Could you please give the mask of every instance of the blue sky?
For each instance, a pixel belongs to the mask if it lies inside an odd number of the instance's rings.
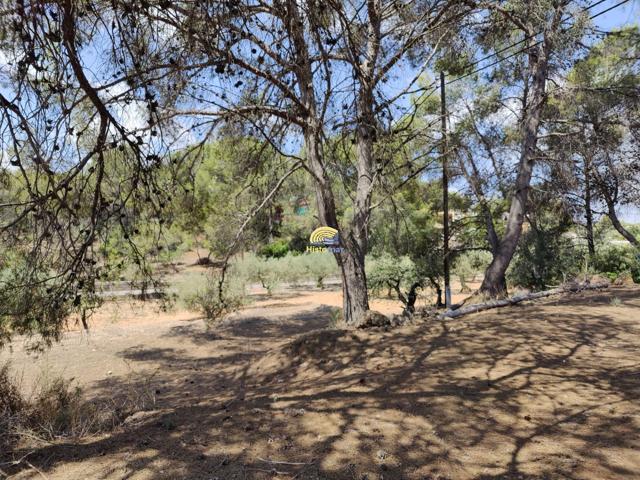
[[[640,17],[640,1],[636,0],[632,0],[627,3],[595,19],[594,22],[600,29],[609,30],[625,25],[634,24],[638,24]],[[612,6],[616,5],[620,1],[609,1],[602,4],[593,10],[596,13]]]

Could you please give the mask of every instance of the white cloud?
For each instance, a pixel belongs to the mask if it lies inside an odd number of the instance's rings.
[[[145,101],[130,101],[128,105],[125,101],[118,98],[126,92],[129,88],[125,82],[119,82],[112,86],[104,89],[99,92],[102,99],[109,107],[111,112],[114,116],[122,125],[126,129],[130,131],[144,129],[147,125],[148,111]]]

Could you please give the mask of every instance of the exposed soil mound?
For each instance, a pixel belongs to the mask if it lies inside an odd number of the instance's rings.
[[[249,369],[249,374],[256,377],[263,377],[268,380],[276,376],[296,377],[301,369],[306,373],[306,377],[316,374],[322,374],[340,367],[345,366],[338,352],[348,351],[349,345],[359,340],[360,333],[344,330],[318,330],[303,335],[275,349],[269,351]]]

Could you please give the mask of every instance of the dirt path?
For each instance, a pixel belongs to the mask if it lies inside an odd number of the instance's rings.
[[[84,386],[113,377],[124,377],[142,374],[148,375],[158,369],[159,365],[149,361],[140,362],[137,353],[144,351],[148,361],[162,352],[187,360],[209,357],[211,346],[206,340],[218,338],[215,334],[206,332],[202,317],[198,313],[178,309],[163,311],[158,302],[124,301],[107,303],[91,320],[89,333],[73,325],[60,342],[42,353],[28,353],[28,344],[15,341],[9,351],[0,351],[0,362],[10,360],[14,371],[22,380],[25,391],[29,391],[38,377],[59,375],[76,380],[79,385]],[[248,352],[261,352],[304,332],[327,327],[342,301],[340,292],[333,290],[321,291],[313,290],[277,293],[271,296],[259,292],[253,295],[254,302],[225,320],[221,331],[232,331],[240,325],[245,329],[254,330],[249,340],[233,339],[233,335],[226,336],[231,349],[240,348]],[[400,313],[401,309],[397,300],[374,300],[371,307],[387,314]]]
[[[110,435],[43,446],[29,455],[30,463],[42,473],[26,466],[14,478],[181,479],[463,479],[640,479],[640,288],[584,293],[453,320],[382,332],[349,332],[325,329],[340,298],[336,292],[296,293],[261,302],[229,319],[218,331],[206,332],[201,321],[188,312],[156,313],[144,310],[126,321],[112,322],[113,312],[104,311],[88,339],[83,332],[69,332],[62,343],[34,361],[17,344],[10,355],[15,368],[24,370],[26,384],[47,364],[74,377],[95,396],[132,391],[149,391],[148,411],[136,416]],[[383,302],[373,308],[398,308]]]

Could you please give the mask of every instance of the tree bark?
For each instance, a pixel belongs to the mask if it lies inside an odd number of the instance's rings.
[[[459,157],[459,162],[461,170],[467,181],[471,186],[478,201],[481,209],[481,213],[485,223],[487,234],[487,241],[491,250],[492,254],[496,253],[498,248],[499,242],[498,236],[496,232],[490,205],[486,198],[483,190],[481,176],[476,164],[470,152],[468,156],[472,170],[471,174],[468,170],[463,158]]]
[[[374,110],[375,102],[373,92],[375,82],[374,73],[380,47],[381,5],[380,0],[372,0],[367,3],[368,25],[368,32],[365,56],[361,62],[353,60],[354,74],[359,83],[357,102],[357,123],[355,131],[357,184],[352,218],[349,227],[345,228],[341,238],[343,250],[339,255],[343,279],[343,299],[344,321],[348,325],[357,327],[364,322],[366,313],[369,309],[367,284],[365,269],[365,257],[368,246],[368,227],[371,211],[371,199],[374,181],[374,143],[376,136],[376,124]]]
[[[607,206],[607,214],[613,226],[618,232],[624,238],[635,247],[640,249],[640,243],[636,237],[622,225],[617,215],[615,208],[617,203],[619,203],[619,180],[611,158],[609,152],[605,150],[605,157],[607,169],[607,180],[599,173],[597,169],[593,170],[593,176],[598,189]],[[600,122],[596,116],[592,120],[593,129],[596,136],[600,135],[601,129]]]
[[[366,225],[368,218],[356,204],[356,215],[350,227],[342,230],[338,224],[334,197],[329,178],[324,167],[324,163],[321,139],[319,133],[310,129],[305,135],[305,145],[307,156],[307,162],[315,182],[315,190],[319,221],[323,225],[329,226],[339,230],[341,238],[341,251],[334,254],[341,271],[343,302],[343,320],[348,325],[358,326],[364,319],[367,310],[369,310],[367,285],[365,271],[365,258],[367,243]]]
[[[501,299],[493,300],[485,303],[468,305],[454,310],[449,310],[438,316],[439,319],[456,318],[469,314],[500,307],[513,305],[524,301],[533,300],[559,294],[570,292],[576,292],[584,290],[604,289],[609,286],[609,282],[601,282],[593,284],[588,283],[565,286],[545,291],[537,292]]]
[[[586,229],[586,233],[589,257],[592,261],[595,256],[595,246],[593,228],[593,213],[591,205],[591,195],[592,197],[591,188],[591,167],[589,157],[585,157],[584,167],[585,169],[584,176],[585,174],[585,209]]]
[[[617,231],[630,243],[636,248],[640,248],[640,241],[628,230],[623,226],[619,219],[615,210],[615,203],[611,197],[607,192],[603,191],[603,196],[607,205],[607,214],[612,224]]]
[[[545,42],[545,46],[537,49],[537,55],[530,53],[529,58],[533,80],[530,91],[530,102],[525,96],[525,104],[523,110],[522,144],[514,192],[512,198],[505,231],[491,262],[486,271],[480,292],[492,298],[503,297],[507,295],[506,280],[506,271],[513,257],[521,235],[525,215],[537,144],[540,120],[545,101],[545,90],[548,65],[548,46]]]
[[[411,286],[407,296],[404,312],[412,314],[415,312],[415,303],[417,299],[417,289],[422,287],[422,282],[414,282]]]
[[[289,27],[298,59],[296,71],[301,100],[307,111],[307,125],[303,127],[308,169],[314,179],[319,221],[324,225],[337,229],[341,238],[341,251],[335,253],[336,260],[341,270],[343,301],[343,320],[347,325],[358,326],[364,319],[369,306],[364,262],[367,245],[367,227],[370,208],[370,186],[360,173],[366,170],[366,164],[372,160],[372,148],[367,148],[366,143],[361,142],[359,132],[357,153],[359,176],[352,224],[347,228],[341,229],[338,223],[334,197],[329,176],[325,165],[322,144],[321,123],[318,118],[311,63],[307,49],[303,28],[304,23],[295,0],[288,0]]]
[[[356,150],[358,178],[352,219],[349,226],[344,229],[341,239],[343,251],[338,255],[343,277],[343,298],[344,320],[347,325],[358,327],[365,319],[365,313],[369,310],[367,286],[365,268],[365,257],[368,245],[368,225],[370,217],[371,198],[373,183],[372,173],[373,167],[373,140],[375,133],[372,122],[373,116],[368,92],[361,92],[358,103],[360,120],[356,133]]]

